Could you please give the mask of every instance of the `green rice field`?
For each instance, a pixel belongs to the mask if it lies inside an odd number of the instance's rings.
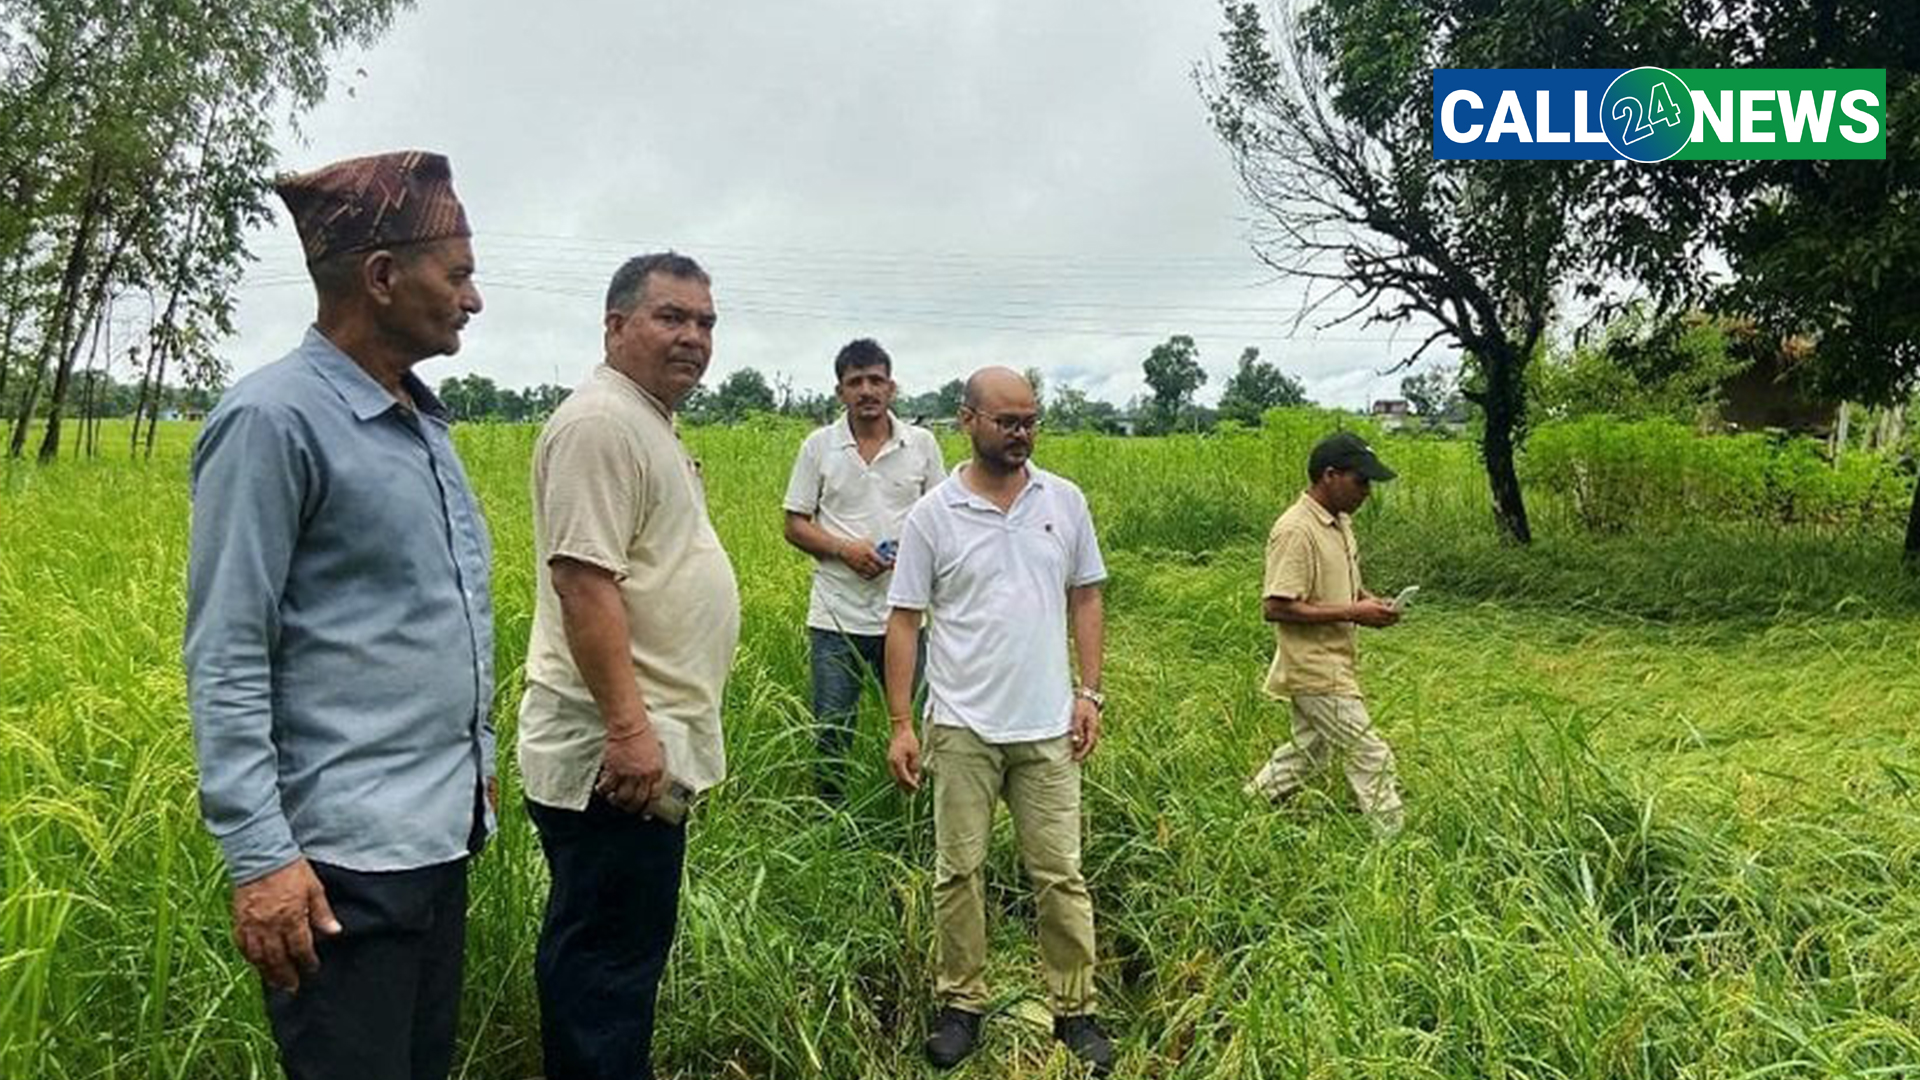
[[[1251,802],[1239,788],[1285,732],[1285,711],[1259,692],[1273,638],[1257,614],[1262,540],[1269,522],[1299,492],[1306,449],[1326,419],[1304,414],[1257,430],[1153,440],[1044,434],[1035,459],[1088,490],[1110,567],[1107,737],[1088,768],[1085,847],[1101,942],[1103,1008],[1122,1051],[1118,1076],[1146,1078],[1660,1078],[1920,1077],[1920,588],[1897,562],[1905,493],[1848,495],[1850,510],[1763,515],[1662,487],[1661,454],[1637,456],[1642,502],[1596,521],[1588,496],[1529,473],[1537,544],[1514,550],[1495,537],[1484,482],[1470,444],[1383,435],[1375,445],[1402,476],[1358,517],[1367,578],[1377,592],[1422,584],[1421,602],[1398,628],[1363,635],[1362,683],[1400,762],[1409,822],[1397,841],[1378,843],[1334,780],[1278,809]],[[278,1076],[256,980],[230,943],[225,870],[199,822],[180,659],[191,427],[167,425],[154,461],[130,463],[110,430],[103,460],[0,467],[0,1080],[141,1080]],[[655,1051],[665,1077],[918,1077],[932,975],[930,807],[886,782],[878,701],[866,704],[850,807],[832,812],[811,796],[805,617],[809,563],[780,539],[779,497],[804,428],[759,422],[689,431],[743,593],[744,633],[725,707],[732,775],[694,821],[681,927]],[[475,425],[458,436],[495,536],[504,830],[476,864],[459,1075],[517,1080],[540,1073],[532,961],[545,874],[510,754],[534,578],[525,469],[534,427]],[[962,1078],[1081,1076],[1047,1031],[1025,885],[1006,837],[989,864],[998,1008]]]

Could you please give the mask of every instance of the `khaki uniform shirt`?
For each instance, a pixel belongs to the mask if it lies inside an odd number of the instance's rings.
[[[708,517],[700,469],[681,444],[665,407],[626,376],[604,364],[556,410],[543,429],[532,457],[532,484],[537,593],[518,731],[519,761],[528,798],[544,805],[577,810],[586,807],[601,766],[606,725],[572,657],[550,571],[551,560],[564,557],[607,569],[618,581],[629,630],[631,660],[653,728],[664,747],[668,772],[698,792],[718,782],[726,775],[720,711],[725,681],[737,645],[740,607],[736,579]]]
[[[1314,604],[1345,605],[1358,601],[1363,589],[1355,540],[1349,515],[1333,515],[1305,493],[1275,521],[1267,539],[1263,597],[1299,600]],[[1352,622],[1320,624],[1275,623],[1276,648],[1265,688],[1273,696],[1310,695],[1361,696],[1356,676],[1357,626]]]

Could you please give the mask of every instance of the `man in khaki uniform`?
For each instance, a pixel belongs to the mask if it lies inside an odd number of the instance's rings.
[[[725,776],[719,705],[739,634],[739,601],[735,576],[709,520],[699,467],[678,441],[671,410],[698,384],[709,363],[715,317],[707,274],[690,258],[669,253],[632,258],[612,277],[604,320],[605,362],[553,413],[535,446],[532,469],[537,595],[519,723],[519,760],[531,815],[553,878],[535,962],[547,1080],[639,1080],[652,1077],[650,1050],[657,990],[675,931],[685,841],[684,800]]]
[[[1263,602],[1263,616],[1276,627],[1276,649],[1265,688],[1272,697],[1291,699],[1293,739],[1280,746],[1248,785],[1248,792],[1280,802],[1339,754],[1360,807],[1383,833],[1396,831],[1401,825],[1401,804],[1390,746],[1373,729],[1356,677],[1357,626],[1388,627],[1400,620],[1398,609],[1364,590],[1350,515],[1369,497],[1371,483],[1395,478],[1360,436],[1340,431],[1320,441],[1309,454],[1309,489],[1274,523],[1267,542]]]
[[[972,458],[916,503],[905,520],[888,597],[885,688],[894,731],[887,760],[897,784],[911,791],[921,786],[921,744],[911,714],[921,617],[927,621],[925,770],[933,779],[936,866],[933,894],[939,951],[935,992],[941,1007],[930,1026],[925,1053],[936,1067],[953,1067],[973,1051],[987,1005],[984,867],[996,804],[1004,798],[1035,895],[1040,947],[1057,1038],[1101,1076],[1109,1075],[1115,1052],[1095,1018],[1093,905],[1081,868],[1080,768],[1101,739],[1104,566],[1085,497],[1074,484],[1028,461],[1040,419],[1035,395],[1025,378],[1006,368],[985,368],[969,378],[960,420],[972,443]]]

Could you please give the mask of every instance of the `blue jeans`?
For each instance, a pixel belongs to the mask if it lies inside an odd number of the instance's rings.
[[[846,757],[854,736],[861,693],[869,676],[881,690],[884,702],[885,636],[850,634],[810,627],[812,698],[819,753],[816,775],[821,798],[837,803],[842,796]],[[923,631],[916,655],[915,688],[916,698],[924,684],[925,646]]]

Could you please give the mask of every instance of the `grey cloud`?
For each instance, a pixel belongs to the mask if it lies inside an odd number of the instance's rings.
[[[1203,400],[1214,400],[1244,345],[1255,345],[1326,401],[1353,406],[1392,381],[1370,375],[1392,360],[1385,346],[1337,339],[1385,334],[1344,327],[1317,341],[1286,337],[1299,290],[1276,284],[1245,248],[1245,209],[1191,81],[1191,67],[1217,44],[1219,8],[1205,1],[1121,0],[1097,6],[1002,2],[943,5],[853,3],[677,5],[586,0],[539,6],[496,0],[424,0],[369,54],[342,58],[339,71],[366,70],[305,120],[306,143],[287,137],[282,160],[302,166],[373,149],[418,145],[448,152],[475,225],[487,310],[470,328],[463,352],[421,369],[430,380],[476,371],[510,385],[575,380],[598,357],[598,293],[625,254],[673,245],[709,264],[722,317],[710,382],[746,365],[808,388],[828,385],[832,352],[851,336],[879,336],[897,356],[903,387],[925,389],[991,361],[1075,373],[1069,382],[1116,403],[1143,392],[1139,363],[1158,339],[1192,333],[1210,372]],[[254,243],[261,260],[243,294],[231,359],[242,372],[286,351],[312,312],[299,286],[266,285],[298,271],[297,249],[284,223]]]

